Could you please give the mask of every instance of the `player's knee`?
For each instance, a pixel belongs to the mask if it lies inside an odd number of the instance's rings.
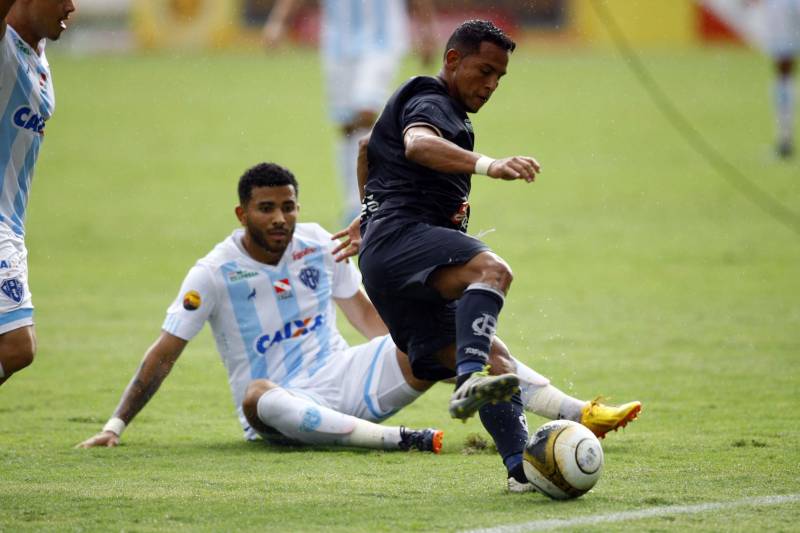
[[[258,421],[258,402],[262,395],[269,390],[275,387],[273,383],[265,379],[257,379],[250,382],[246,390],[242,405],[243,413],[253,427]]]
[[[2,363],[5,374],[9,375],[30,366],[33,362],[36,350],[36,342],[35,337],[31,334],[19,334],[3,339],[2,347]]]
[[[502,258],[491,252],[482,253],[479,264],[477,266],[481,272],[480,281],[505,292],[509,289],[513,280],[513,273],[510,267]]]

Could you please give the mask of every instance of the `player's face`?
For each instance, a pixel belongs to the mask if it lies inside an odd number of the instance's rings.
[[[252,189],[251,198],[246,206],[238,206],[236,210],[237,216],[246,230],[246,247],[249,243],[248,251],[258,260],[272,264],[277,263],[291,241],[295,227],[299,209],[295,189],[290,185],[271,187],[256,187]]]
[[[506,74],[509,57],[509,52],[493,43],[484,41],[480,46],[478,53],[464,56],[453,50],[449,51],[446,59],[448,68],[452,69],[451,80],[451,91],[456,99],[460,101],[469,112],[475,113],[488,101],[498,86],[500,78]]]
[[[40,38],[46,38],[52,40],[57,40],[63,31],[67,29],[66,23],[71,13],[75,11],[75,3],[71,0],[30,0],[30,13],[31,19],[36,25],[36,32]]]

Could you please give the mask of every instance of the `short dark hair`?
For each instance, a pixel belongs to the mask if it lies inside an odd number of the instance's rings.
[[[444,51],[455,49],[464,56],[478,53],[482,42],[490,42],[509,52],[513,52],[516,47],[516,43],[505,33],[490,21],[486,20],[468,20],[456,28],[448,40]]]
[[[289,185],[293,186],[295,191],[295,195],[299,195],[298,183],[292,172],[278,164],[277,163],[260,163],[246,170],[239,180],[238,187],[238,192],[240,205],[245,206],[252,197],[252,189],[256,187],[273,187]]]

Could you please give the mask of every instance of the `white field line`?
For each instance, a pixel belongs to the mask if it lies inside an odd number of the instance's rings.
[[[544,531],[559,528],[582,526],[591,526],[603,523],[619,522],[672,515],[693,514],[726,509],[732,509],[741,507],[778,505],[787,503],[800,502],[800,494],[790,494],[748,498],[725,502],[712,502],[694,505],[676,506],[662,506],[633,511],[627,511],[602,515],[579,517],[568,519],[546,519],[517,524],[506,525],[489,528],[469,530],[463,533],[518,533],[534,531]]]

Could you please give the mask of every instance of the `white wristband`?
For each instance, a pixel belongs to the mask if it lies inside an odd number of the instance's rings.
[[[488,175],[488,171],[492,163],[496,160],[487,156],[481,155],[475,164],[474,174],[484,175]]]
[[[114,433],[118,436],[121,436],[126,426],[125,422],[121,419],[117,417],[112,417],[114,418],[109,419],[107,423],[103,426],[103,431],[109,431]]]

